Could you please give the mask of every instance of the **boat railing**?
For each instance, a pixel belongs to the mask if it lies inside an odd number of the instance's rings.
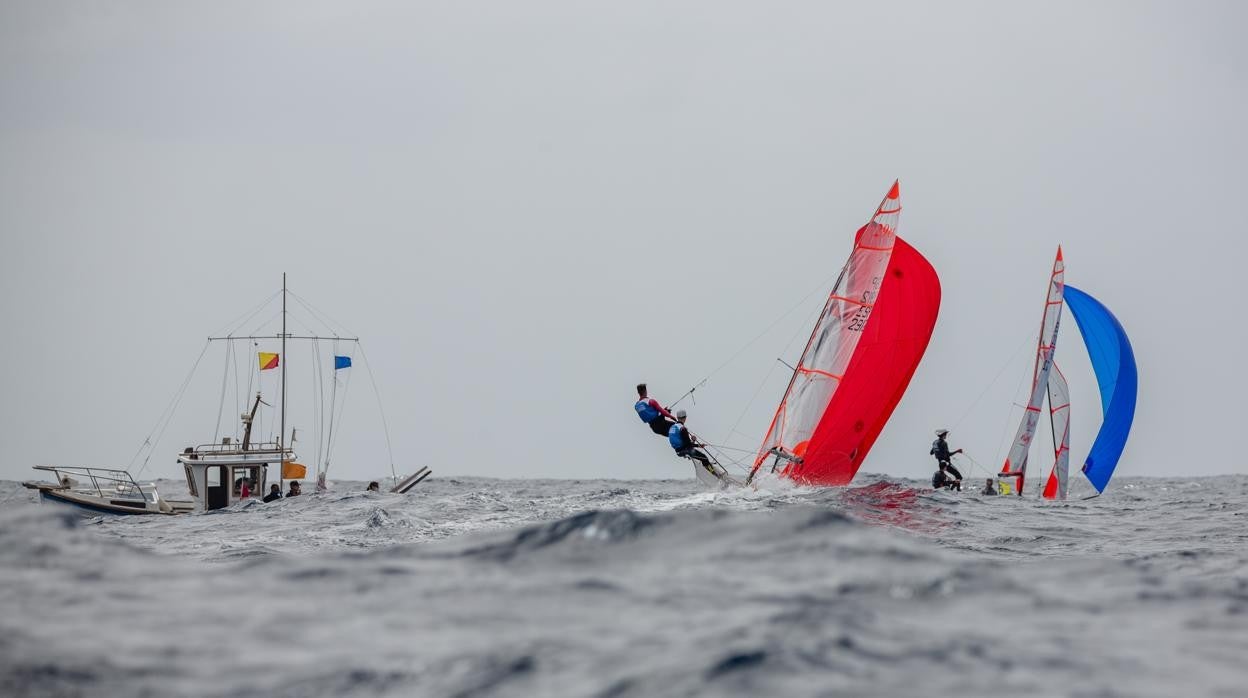
[[[72,483],[75,477],[89,480],[92,488],[100,498],[136,499],[153,502],[157,501],[157,495],[154,487],[142,488],[126,470],[80,466],[48,466],[34,466],[34,469],[53,473],[58,484],[69,489],[75,487]],[[81,489],[85,489],[80,481],[76,486]]]
[[[206,456],[219,455],[234,455],[256,453],[284,453],[289,454],[293,451],[289,448],[285,448],[276,442],[252,443],[244,450],[240,444],[234,443],[224,444],[218,443],[202,444],[186,451],[186,455]]]

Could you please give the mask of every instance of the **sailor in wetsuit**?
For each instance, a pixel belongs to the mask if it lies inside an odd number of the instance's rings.
[[[937,439],[933,442],[930,452],[937,460],[942,472],[945,472],[946,476],[955,481],[953,489],[961,490],[962,474],[952,465],[951,460],[952,455],[964,452],[960,448],[951,452],[945,438],[948,433],[947,429],[936,429]]]
[[[955,489],[960,490],[960,482],[947,472],[949,466],[945,463],[940,463],[937,471],[932,478],[932,487],[935,489]]]
[[[689,458],[699,461],[705,469],[713,473],[715,472],[711,465],[711,458],[696,447],[703,446],[688,430],[685,425],[687,414],[683,409],[676,412],[677,422],[670,427],[668,436],[670,444],[678,456]]]
[[[667,436],[676,419],[669,410],[665,408],[655,399],[648,397],[646,383],[641,383],[636,386],[639,397],[635,405],[635,409],[640,419],[648,425],[655,434],[662,436]]]
[[[981,494],[984,495],[994,496],[998,494],[995,485],[993,478],[987,478],[986,481],[985,487]]]

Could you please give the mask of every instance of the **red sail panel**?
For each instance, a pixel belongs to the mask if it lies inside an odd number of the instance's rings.
[[[929,343],[938,314],[941,292],[939,279],[933,267],[921,254],[898,236],[875,305],[839,387],[813,434],[802,462],[792,464],[783,472],[800,482],[817,485],[846,485],[853,479],[904,393]]]
[[[788,460],[804,458],[814,432],[837,391],[871,315],[887,269],[900,212],[899,184],[895,182],[877,208],[870,221],[857,232],[853,249],[829,297],[800,358],[756,459],[751,478],[771,456]]]

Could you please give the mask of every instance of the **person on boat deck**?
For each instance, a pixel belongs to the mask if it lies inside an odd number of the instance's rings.
[[[997,495],[998,493],[995,486],[994,480],[991,478],[987,478],[984,490],[980,493],[983,495]]]
[[[287,498],[301,495],[301,482],[293,479],[290,483],[288,491],[285,496]]]
[[[675,415],[677,422],[670,427],[668,435],[669,442],[678,456],[689,458],[699,461],[706,468],[711,469],[711,458],[697,447],[705,446],[690,433],[685,425],[687,414],[684,410],[678,410]]]
[[[656,400],[648,396],[647,385],[643,382],[636,386],[639,398],[635,404],[635,409],[640,419],[648,425],[656,435],[664,436],[668,435],[671,428],[676,423],[676,417]]]
[[[945,438],[949,432],[947,429],[939,429],[935,431],[937,438],[933,443],[930,452],[936,459],[939,464],[943,465],[948,475],[957,480],[960,490],[960,485],[962,478],[962,474],[952,465],[951,460],[952,455],[964,452],[960,448],[951,452]]]
[[[241,481],[239,488],[239,495],[241,499],[245,499],[251,497],[251,480],[245,476]]]
[[[932,477],[932,487],[937,490],[942,489],[953,489],[958,485],[958,481],[947,473],[947,465],[944,463],[939,463],[938,470]]]
[[[380,487],[378,481],[372,481],[367,485],[366,491],[373,492],[380,492]]]
[[[262,500],[265,504],[282,498],[280,487],[277,483],[272,483],[268,494],[264,496]]]

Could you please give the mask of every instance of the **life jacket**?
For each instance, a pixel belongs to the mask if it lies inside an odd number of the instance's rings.
[[[644,398],[638,400],[635,405],[635,409],[643,422],[648,423],[652,422],[662,414],[657,408],[650,404],[650,398]]]
[[[677,451],[691,446],[688,439],[687,431],[683,424],[675,423],[669,430],[668,434],[669,444]]]

